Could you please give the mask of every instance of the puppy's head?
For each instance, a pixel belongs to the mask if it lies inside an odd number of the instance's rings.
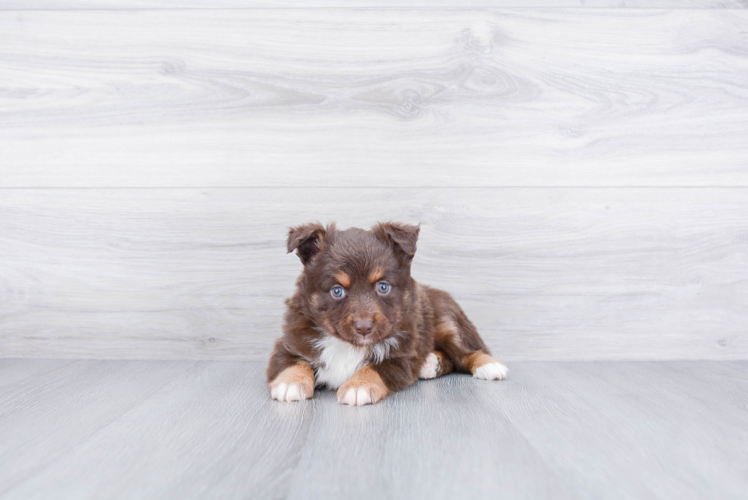
[[[299,289],[307,311],[319,326],[331,334],[354,345],[372,345],[397,334],[401,323],[413,301],[413,286],[410,274],[410,265],[415,253],[419,227],[396,223],[378,223],[369,231],[356,228],[338,231],[333,223],[325,227],[319,224],[309,224],[289,229],[287,252],[296,251],[304,266],[299,282]]]

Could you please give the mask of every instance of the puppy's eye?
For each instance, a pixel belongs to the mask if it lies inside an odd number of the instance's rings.
[[[330,292],[333,297],[339,299],[344,297],[345,295],[345,289],[340,285],[336,285],[331,288]]]
[[[389,293],[391,289],[391,285],[385,281],[381,281],[377,283],[376,288],[378,293],[382,295],[385,295]]]

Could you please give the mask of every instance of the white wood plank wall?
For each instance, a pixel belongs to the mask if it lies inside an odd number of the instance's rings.
[[[747,8],[748,4],[747,0],[460,0],[285,0],[1,0],[0,10],[11,9],[37,10],[108,9],[173,9],[196,8],[206,9],[229,8],[374,8],[430,8],[434,7],[451,8],[508,8],[515,7],[574,8],[618,8],[657,9],[661,8],[678,9],[709,8]]]
[[[405,2],[410,8],[337,8],[342,2],[279,3],[280,9],[265,9],[266,1],[0,1],[0,357],[32,357],[264,359],[279,331],[284,298],[290,294],[301,264],[283,246],[287,226],[312,220],[364,226],[385,218],[423,224],[414,273],[417,279],[454,293],[497,354],[506,359],[739,359],[748,357],[748,12],[744,1],[641,2],[589,1],[504,2],[474,2],[458,9],[445,2]],[[391,2],[345,2],[348,7],[393,7]]]
[[[748,41],[748,10],[509,9],[494,11],[454,10],[281,10],[250,9],[237,11],[213,10],[0,12],[0,68],[5,89],[0,110],[0,187],[407,186],[731,186],[748,184]]]

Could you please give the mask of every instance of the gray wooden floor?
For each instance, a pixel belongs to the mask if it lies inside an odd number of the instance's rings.
[[[318,393],[312,401],[286,405],[270,400],[264,384],[262,363],[225,361],[154,361],[28,360],[0,359],[0,497],[10,499],[55,498],[456,498],[745,498],[748,486],[748,361],[654,362],[515,362],[509,381],[491,384],[460,374],[422,383],[377,405],[363,408],[340,407],[331,392]]]

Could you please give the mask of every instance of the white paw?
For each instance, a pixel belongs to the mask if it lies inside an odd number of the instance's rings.
[[[372,396],[370,390],[365,387],[360,387],[356,388],[354,387],[347,390],[345,394],[339,399],[339,403],[352,406],[362,406],[368,404],[372,404]]]
[[[490,362],[478,368],[473,376],[474,378],[486,380],[501,380],[505,379],[509,372],[508,368],[503,363],[497,362]]]
[[[306,389],[300,384],[293,383],[289,384],[285,383],[281,383],[271,390],[271,398],[284,402],[299,401],[309,399],[313,394],[307,394]]]
[[[439,361],[437,356],[432,352],[427,356],[426,360],[422,366],[419,373],[419,379],[432,379],[437,377],[437,373],[439,368]]]

